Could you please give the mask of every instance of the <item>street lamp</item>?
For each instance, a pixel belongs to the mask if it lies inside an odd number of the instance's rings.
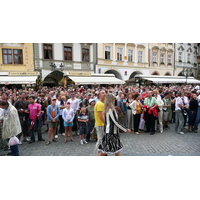
[[[51,71],[55,71],[56,66],[55,63],[51,63],[50,65],[51,67]]]
[[[61,71],[65,70],[64,69],[64,66],[61,62],[60,67]]]
[[[183,69],[182,72],[185,76],[186,78],[186,86],[187,84],[187,78],[190,77],[188,76],[192,74],[192,69],[186,68],[187,69]]]

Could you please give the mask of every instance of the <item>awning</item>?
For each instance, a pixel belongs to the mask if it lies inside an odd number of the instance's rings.
[[[35,84],[36,82],[37,76],[0,76],[0,84],[6,84],[4,85],[9,84]]]
[[[89,85],[104,84],[124,84],[125,82],[121,80],[116,78],[117,77],[91,77],[93,76],[89,77],[81,77],[69,76],[70,79],[74,81],[76,85]]]
[[[186,78],[181,78],[183,77],[179,78],[170,78],[164,77],[166,78],[143,78],[143,79],[154,82],[155,83],[186,83]],[[187,81],[188,84],[200,84],[200,81],[196,79],[192,78],[188,78]]]

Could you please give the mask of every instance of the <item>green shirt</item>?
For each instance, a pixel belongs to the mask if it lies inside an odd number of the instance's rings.
[[[94,121],[95,120],[94,113],[94,107],[91,107],[90,106],[86,107],[86,108],[88,112],[89,118],[90,121]]]
[[[167,99],[163,98],[164,105],[171,105],[171,103],[169,99]],[[171,110],[171,106],[166,108],[168,109],[165,111],[170,112]]]
[[[152,98],[145,98],[144,103],[146,105],[149,107],[151,107],[155,105],[156,103],[157,105],[157,101],[155,97],[150,97]]]

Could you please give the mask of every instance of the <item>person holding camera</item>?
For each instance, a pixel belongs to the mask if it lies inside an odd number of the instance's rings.
[[[182,99],[183,95],[183,93],[184,92],[180,91],[177,93],[177,97],[175,103],[175,110],[176,118],[175,131],[179,134],[183,135],[184,134],[183,130],[184,126],[184,109],[188,107],[185,105],[184,104]]]

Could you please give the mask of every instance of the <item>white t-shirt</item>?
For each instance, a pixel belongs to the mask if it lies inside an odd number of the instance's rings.
[[[0,120],[2,120],[4,116],[4,111],[1,107],[0,109]]]
[[[178,104],[183,105],[183,99],[182,101],[181,97],[177,97],[176,99],[175,106],[175,111],[180,110],[181,110],[181,107],[178,106]]]

